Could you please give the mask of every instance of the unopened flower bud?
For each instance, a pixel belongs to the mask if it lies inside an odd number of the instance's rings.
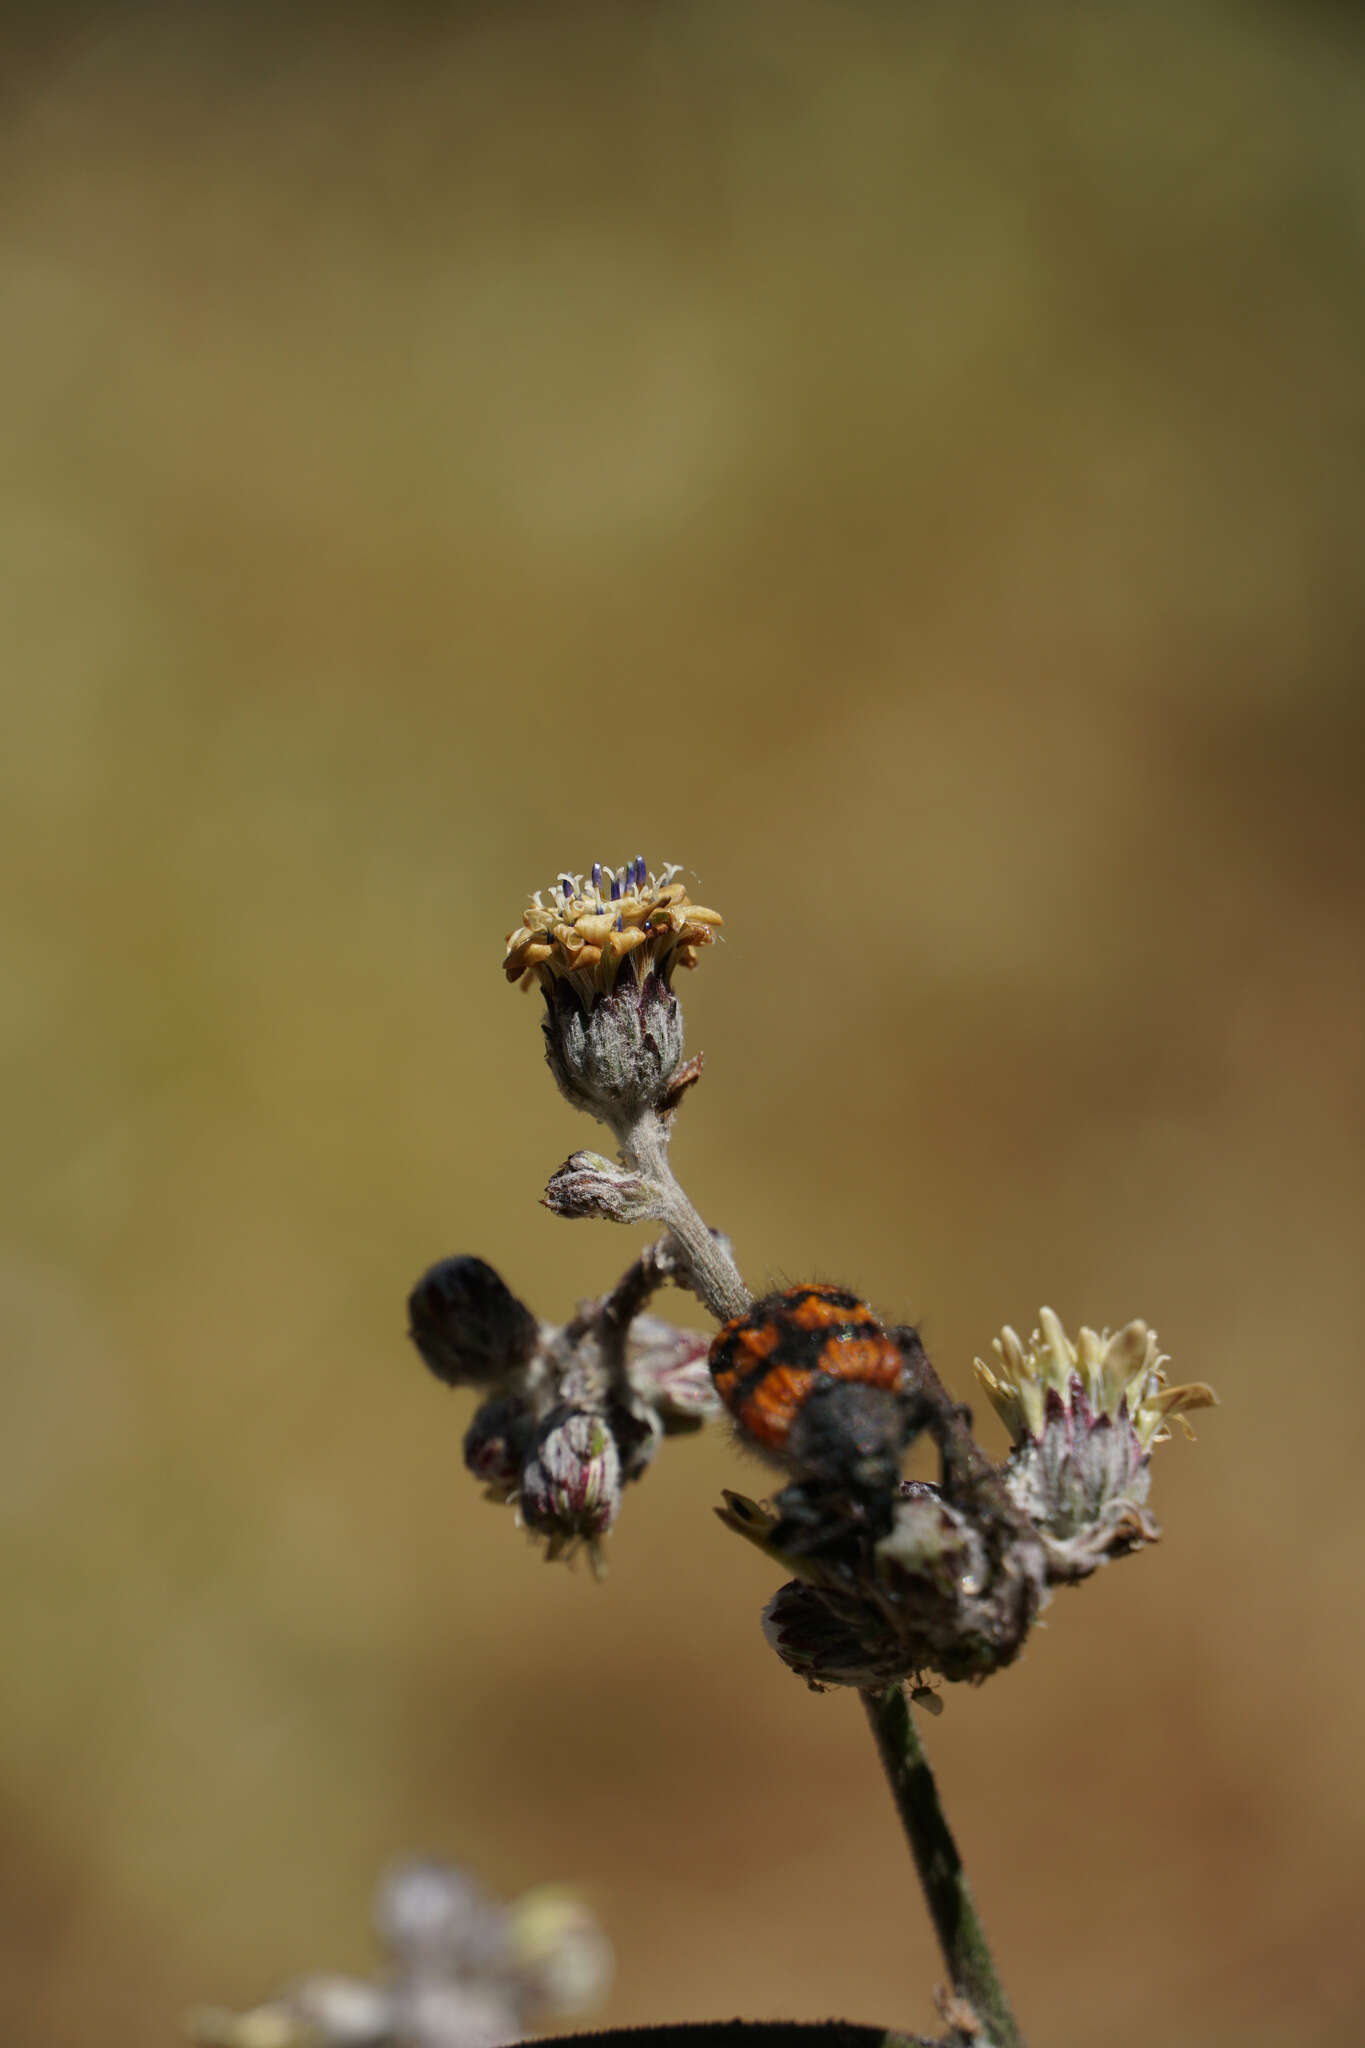
[[[622,1475],[618,1448],[602,1413],[565,1406],[555,1411],[541,1428],[522,1475],[520,1509],[527,1526],[549,1537],[549,1557],[557,1557],[580,1540],[586,1541],[595,1558],[597,1541],[612,1527],[621,1502]]]
[[[535,1413],[527,1403],[516,1396],[496,1396],[479,1406],[466,1432],[463,1445],[465,1467],[489,1489],[505,1498],[520,1486],[523,1465],[529,1453],[536,1429]]]
[[[650,1220],[660,1214],[661,1190],[640,1172],[615,1163],[592,1151],[577,1151],[550,1177],[543,1204],[556,1214],[568,1218],[598,1218],[626,1223]]]
[[[539,1334],[536,1318],[510,1291],[494,1269],[478,1257],[462,1256],[441,1260],[422,1277],[409,1295],[410,1336],[432,1373],[450,1386],[490,1384],[525,1365],[535,1350]]]

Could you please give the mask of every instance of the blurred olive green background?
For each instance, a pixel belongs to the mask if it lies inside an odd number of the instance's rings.
[[[426,1379],[403,1338],[405,1290],[433,1257],[477,1249],[549,1316],[610,1281],[636,1240],[536,1206],[547,1173],[594,1131],[561,1104],[542,1065],[535,1002],[502,984],[499,950],[530,888],[596,857],[685,861],[727,932],[681,992],[707,1077],[682,1113],[675,1162],[752,1281],[836,1275],[924,1333],[953,1386],[1003,1321],[1153,1319],[1181,1376],[1214,1380],[1225,1406],[1156,1457],[1162,1545],[1057,1602],[1020,1665],[931,1724],[933,1756],[1020,2012],[1037,2043],[1327,2043],[1365,2018],[1358,1931],[1365,1828],[1361,1676],[1361,735],[1365,68],[1348,9],[928,9],[796,4],[395,10],[276,19],[247,8],[38,16],[7,62],[0,168],[4,410],[3,1171],[3,2025],[14,2044],[170,2043],[196,2000],[250,2003],[304,1968],[368,1966],[372,1880],[400,1850],[454,1854],[507,1894],[547,1877],[583,1886],[620,1951],[608,2021],[829,2013],[929,2027],[940,1969],[854,1699],[807,1695],[758,1635],[774,1574],[710,1516],[720,1486],[766,1484],[725,1438],[673,1445],[627,1503],[607,1582],[546,1566],[460,1470],[468,1402]]]

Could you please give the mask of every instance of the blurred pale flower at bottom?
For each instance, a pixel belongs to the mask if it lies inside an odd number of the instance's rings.
[[[569,1889],[548,1885],[535,1888],[507,1907],[491,1899],[457,1866],[414,1860],[396,1867],[380,1885],[374,1922],[388,1965],[374,1981],[321,1973],[301,1979],[275,1998],[239,2014],[216,2008],[200,2010],[189,2018],[190,2037],[205,2048],[497,2048],[521,2040],[541,2020],[584,2012],[601,2001],[611,1980],[611,1951],[585,1904]]]

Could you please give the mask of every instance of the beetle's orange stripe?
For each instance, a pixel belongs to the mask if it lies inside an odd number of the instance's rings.
[[[774,1449],[781,1449],[785,1442],[793,1420],[820,1375],[808,1369],[779,1366],[772,1369],[752,1392],[745,1397],[736,1411],[738,1421],[757,1440]]]
[[[904,1363],[898,1348],[879,1332],[874,1336],[854,1338],[842,1342],[830,1340],[821,1352],[821,1367],[833,1379],[891,1388],[899,1387]]]
[[[878,1327],[870,1311],[861,1303],[850,1308],[848,1296],[832,1289],[829,1295],[808,1294],[791,1304],[788,1313],[790,1321],[798,1327],[807,1331],[837,1327],[859,1327],[874,1329]]]

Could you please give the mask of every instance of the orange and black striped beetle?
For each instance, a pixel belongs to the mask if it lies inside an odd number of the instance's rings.
[[[748,1443],[805,1482],[863,1500],[895,1492],[903,1450],[926,1419],[915,1361],[923,1359],[917,1336],[908,1326],[889,1333],[870,1308],[849,1290],[825,1283],[810,1283],[766,1296],[718,1332],[711,1346],[710,1366],[717,1391]]]

